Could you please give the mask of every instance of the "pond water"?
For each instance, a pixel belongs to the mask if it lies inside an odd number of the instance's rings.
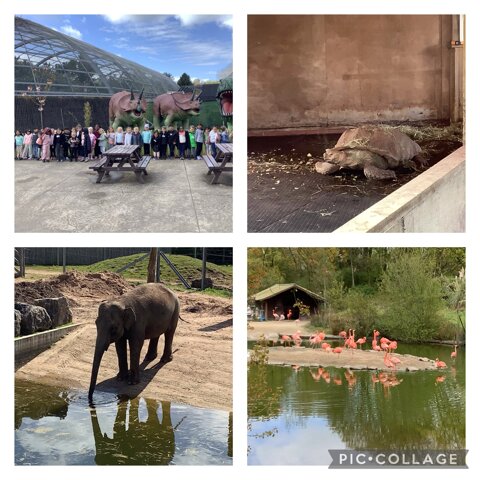
[[[199,408],[138,397],[134,399],[119,399],[115,395],[97,392],[95,408],[90,407],[85,393],[21,381],[15,383],[15,465],[22,465],[207,465],[232,465],[232,415],[227,412]]]
[[[465,449],[465,349],[459,349],[456,361],[450,359],[451,347],[432,345],[399,345],[397,353],[408,353],[445,361],[449,368],[442,370],[399,373],[391,372],[351,371],[341,368],[328,367],[321,369],[264,365],[258,366],[250,365],[248,375],[249,465],[294,464],[327,465],[331,460],[328,449],[372,450],[381,449]]]

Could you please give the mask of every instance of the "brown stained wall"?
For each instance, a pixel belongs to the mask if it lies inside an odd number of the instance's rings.
[[[449,119],[451,95],[450,85],[452,78],[453,56],[451,47],[453,17],[436,15],[345,15],[315,16],[261,15],[248,17],[249,129],[279,128],[347,124],[374,121]]]

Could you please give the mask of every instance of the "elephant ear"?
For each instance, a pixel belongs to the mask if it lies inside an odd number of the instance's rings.
[[[130,307],[126,307],[124,311],[124,326],[125,330],[130,330],[130,329],[133,325],[135,321],[135,315],[134,310]]]

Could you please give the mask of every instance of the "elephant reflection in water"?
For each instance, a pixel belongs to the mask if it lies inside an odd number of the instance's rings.
[[[95,461],[97,465],[165,465],[171,463],[175,453],[175,440],[170,411],[170,402],[161,402],[162,412],[162,422],[159,421],[157,410],[159,402],[150,399],[145,400],[147,408],[148,417],[145,422],[139,420],[139,398],[119,402],[113,430],[113,438],[109,438],[106,434],[102,434],[95,407],[90,409],[90,413],[96,448]]]

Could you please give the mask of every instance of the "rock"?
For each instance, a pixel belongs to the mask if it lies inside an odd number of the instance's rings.
[[[201,279],[194,279],[196,280],[192,280],[191,285],[192,288],[201,288]],[[205,285],[204,283],[205,288],[212,288],[213,286],[213,282],[211,278],[206,278],[205,281]]]
[[[15,337],[16,337],[20,336],[21,328],[21,316],[22,318],[20,311],[15,309]]]
[[[63,325],[72,321],[72,313],[69,307],[67,299],[64,297],[59,297],[57,298],[44,298],[35,300],[34,303],[36,305],[44,308],[48,313],[52,321],[52,328],[55,328],[59,326]]]
[[[21,303],[15,303],[15,309],[21,313],[21,335],[28,335],[33,333],[47,330],[52,327],[52,321],[47,311],[43,307]]]

